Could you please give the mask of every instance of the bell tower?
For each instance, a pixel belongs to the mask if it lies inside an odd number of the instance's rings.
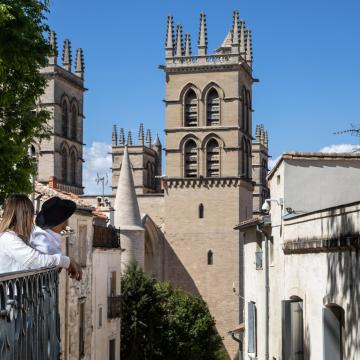
[[[237,358],[239,349],[238,344],[226,334],[242,322],[242,272],[242,248],[239,234],[233,229],[238,223],[252,216],[252,194],[253,190],[251,145],[252,139],[252,85],[255,80],[252,75],[252,65],[253,61],[251,31],[239,17],[238,11],[234,11],[232,26],[219,48],[209,55],[208,50],[206,15],[201,12],[196,55],[192,54],[191,37],[187,32],[183,41],[183,30],[180,24],[174,29],[173,16],[168,16],[165,46],[165,63],[161,68],[165,71],[166,85],[166,148],[166,175],[164,179],[165,207],[165,235],[167,242],[165,272],[167,277],[173,284],[203,297],[216,320],[217,328],[231,359]]]
[[[56,178],[57,187],[61,190],[78,194],[83,194],[82,178],[83,158],[83,124],[84,116],[83,112],[84,86],[84,62],[83,51],[80,47],[76,52],[76,60],[74,70],[72,67],[72,61],[71,44],[69,40],[64,41],[62,57],[62,67],[58,63],[58,54],[56,34],[52,31],[50,34],[50,44],[52,48],[52,53],[48,58],[48,64],[40,71],[47,80],[47,86],[44,94],[40,100],[40,105],[48,110],[51,115],[48,123],[51,133],[50,139],[42,141],[38,146],[37,152],[38,168],[38,172],[37,181],[48,184],[49,178]]]

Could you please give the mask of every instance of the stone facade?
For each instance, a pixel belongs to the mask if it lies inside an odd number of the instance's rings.
[[[53,50],[53,55],[49,57],[48,65],[40,70],[47,80],[47,85],[44,95],[41,96],[40,101],[41,106],[50,112],[50,118],[48,124],[51,134],[50,140],[43,140],[35,146],[36,150],[38,165],[38,171],[37,180],[42,183],[47,184],[50,177],[56,177],[59,189],[76,194],[83,194],[82,182],[83,146],[83,123],[84,115],[83,111],[84,77],[84,65],[82,49],[77,49],[75,71],[72,73],[72,66],[71,46],[69,41],[65,39],[62,60],[63,66],[58,65],[57,60],[57,47],[56,36],[53,31],[50,36],[50,40]]]

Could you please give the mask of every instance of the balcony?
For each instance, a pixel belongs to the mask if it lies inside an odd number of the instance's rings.
[[[94,231],[93,240],[93,247],[98,248],[103,248],[107,249],[120,248],[120,230],[113,227],[109,227],[94,225],[93,227]]]
[[[114,296],[109,296],[108,299],[108,319],[111,319],[120,318],[121,314],[121,308],[122,300],[121,295],[118,295]]]
[[[58,309],[58,272],[57,268],[44,268],[44,269],[4,274],[0,275],[0,359],[24,360],[29,359],[41,359],[58,360],[60,352],[60,329]]]

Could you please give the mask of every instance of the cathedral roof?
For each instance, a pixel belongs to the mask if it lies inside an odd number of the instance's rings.
[[[121,229],[130,230],[143,229],[137,198],[135,190],[131,164],[128,153],[128,149],[125,145],[123,156],[117,190],[114,204],[115,212],[114,221],[116,227],[120,227]]]

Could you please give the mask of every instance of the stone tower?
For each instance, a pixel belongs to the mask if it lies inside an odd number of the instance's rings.
[[[255,186],[253,196],[253,211],[255,214],[259,213],[264,202],[267,197],[268,199],[270,194],[266,178],[268,171],[268,133],[263,124],[256,125],[255,140],[252,144],[252,167],[253,179],[255,182]]]
[[[125,136],[124,129],[120,127],[119,137],[117,133],[117,129],[116,125],[113,126],[112,139],[112,184],[113,194],[116,194],[116,192],[120,170],[120,165],[122,161],[125,145],[126,143],[131,163],[133,164],[134,180],[135,189],[137,194],[147,194],[160,192],[160,179],[162,168],[162,160],[161,156],[162,148],[158,135],[157,134],[153,142],[150,129],[147,130],[145,136],[143,124],[140,124],[138,134],[138,139],[137,143],[133,143],[132,135],[129,130],[125,141]]]
[[[251,144],[252,140],[252,85],[254,81],[252,74],[252,52],[251,33],[235,10],[231,30],[215,53],[208,54],[206,14],[201,13],[197,49],[197,54],[192,54],[190,34],[186,33],[183,41],[182,25],[178,25],[174,34],[173,16],[168,17],[165,47],[166,64],[161,66],[166,76],[166,149],[166,175],[164,179],[164,224],[167,249],[165,256],[165,277],[175,285],[202,296],[207,303],[217,323],[217,329],[224,342],[230,359],[238,358],[239,344],[226,334],[242,322],[242,247],[239,234],[233,229],[238,223],[252,216],[252,193],[253,189]]]
[[[134,182],[132,172],[132,168],[129,157],[127,145],[126,147],[125,145],[122,160],[120,174],[118,178],[118,183],[114,205],[115,211],[114,223],[115,227],[120,229],[120,238],[122,247],[125,251],[122,255],[122,270],[123,272],[132,259],[135,259],[142,268],[144,268],[144,259],[145,249],[144,238],[145,232],[141,220],[139,208],[135,191]]]
[[[72,60],[71,45],[69,40],[64,41],[62,57],[62,67],[58,63],[58,53],[56,36],[55,32],[50,32],[50,43],[52,47],[52,53],[48,58],[48,65],[40,71],[47,80],[47,87],[44,94],[40,100],[41,106],[47,109],[51,115],[49,124],[52,135],[49,140],[43,140],[38,146],[38,181],[44,183],[48,183],[50,177],[55,177],[59,189],[77,194],[83,194],[82,178],[83,156],[83,121],[84,117],[83,110],[84,79],[84,61],[82,49],[77,49],[76,56],[75,69],[72,68]]]

